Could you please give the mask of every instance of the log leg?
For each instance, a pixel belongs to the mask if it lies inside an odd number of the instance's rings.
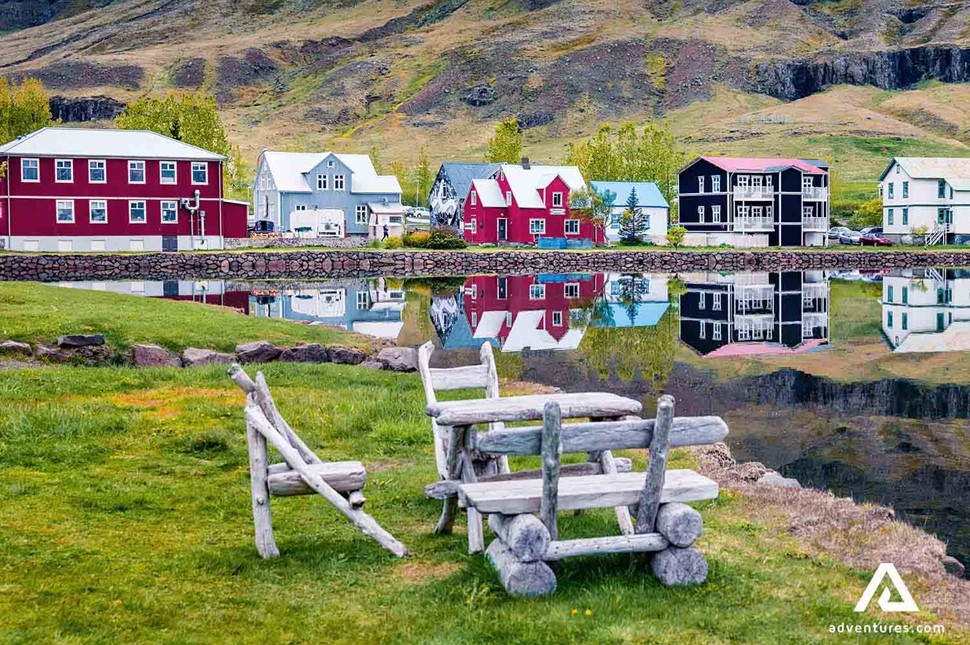
[[[280,555],[274,540],[270,504],[270,495],[268,485],[268,460],[266,439],[251,424],[247,424],[247,440],[250,464],[252,506],[255,528],[255,543],[259,555],[264,558],[272,558]]]
[[[468,553],[472,554],[484,551],[483,523],[483,517],[475,508],[470,507],[466,508],[467,518]],[[463,452],[462,481],[465,483],[474,483],[477,479],[475,475],[475,470],[471,460],[469,452],[467,450]]]
[[[676,586],[700,584],[706,581],[708,573],[708,565],[705,558],[696,547],[691,546],[684,548],[671,546],[663,551],[656,553],[651,560],[651,567],[654,573],[664,586]]]
[[[549,566],[543,561],[525,562],[519,560],[514,556],[509,548],[500,538],[496,538],[489,546],[487,552],[487,557],[498,573],[501,583],[509,595],[516,596],[541,596],[553,593],[556,588],[556,580],[555,575]]]
[[[451,427],[451,434],[449,442],[447,458],[448,474],[448,480],[456,480],[460,478],[462,463],[461,456],[464,450],[464,438],[467,427],[461,426]],[[458,508],[458,500],[455,495],[444,500],[442,513],[435,530],[435,534],[451,534]]]

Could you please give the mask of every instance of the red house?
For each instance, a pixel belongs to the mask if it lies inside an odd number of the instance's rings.
[[[567,242],[571,240],[588,240],[595,244],[604,242],[604,232],[588,221],[572,215],[569,204],[571,192],[585,189],[586,183],[576,166],[531,166],[525,159],[521,165],[510,164],[502,165],[493,179],[477,179],[472,182],[464,209],[464,238],[471,244],[491,243],[498,244],[509,243],[538,244],[540,239],[550,238]]]
[[[583,337],[587,323],[582,314],[582,309],[602,293],[604,286],[604,274],[542,274],[521,276],[476,276],[464,282],[464,309],[473,337],[482,341],[493,340],[503,352],[518,352],[526,349],[541,350],[576,349]]]
[[[7,168],[0,181],[0,243],[8,249],[23,251],[168,251],[223,248],[225,239],[247,237],[249,204],[223,199],[222,168],[225,157],[153,132],[99,129],[44,128],[0,147],[0,160]]]

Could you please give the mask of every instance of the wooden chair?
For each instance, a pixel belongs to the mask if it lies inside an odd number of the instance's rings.
[[[459,485],[459,498],[461,506],[489,516],[489,524],[497,536],[487,549],[488,558],[498,571],[503,586],[512,595],[546,595],[556,590],[555,575],[547,563],[569,557],[607,553],[655,553],[650,566],[664,585],[697,584],[707,579],[707,562],[693,545],[703,527],[700,513],[684,503],[717,498],[719,491],[717,483],[691,470],[666,470],[669,447],[710,444],[723,440],[729,429],[719,417],[673,418],[674,399],[666,395],[659,400],[656,419],[562,424],[558,403],[546,403],[542,427],[514,428],[474,436],[474,448],[482,452],[499,455],[542,455],[542,480],[481,481]],[[559,540],[557,511],[617,507],[635,508],[636,525],[633,534],[570,540]],[[648,447],[650,459],[647,473],[612,473],[560,478],[562,453],[602,451]]]
[[[254,519],[256,548],[262,558],[271,558],[280,555],[273,536],[270,502],[271,496],[286,496],[320,494],[366,534],[396,556],[403,557],[408,554],[406,547],[385,530],[369,515],[361,509],[365,502],[362,490],[367,479],[363,464],[357,461],[323,462],[300,438],[280,415],[262,373],[258,372],[254,382],[239,365],[232,365],[228,375],[246,394],[247,441],[249,450],[252,504]],[[267,442],[273,446],[283,458],[283,462],[268,464]]]

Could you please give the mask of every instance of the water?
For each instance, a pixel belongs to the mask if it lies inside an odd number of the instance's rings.
[[[251,316],[281,318],[307,324],[330,325],[415,346],[431,339],[436,343],[434,362],[441,366],[473,363],[482,342],[492,343],[502,377],[553,385],[568,391],[605,390],[643,400],[649,413],[660,392],[675,394],[679,415],[716,414],[724,417],[732,430],[728,442],[738,460],[757,460],[808,485],[893,507],[901,517],[934,533],[950,544],[949,552],[970,563],[970,355],[970,270],[925,269],[871,273],[812,272],[653,274],[557,274],[430,279],[367,278],[305,283],[248,283],[217,281],[74,283],[66,286],[203,302],[235,308]]]

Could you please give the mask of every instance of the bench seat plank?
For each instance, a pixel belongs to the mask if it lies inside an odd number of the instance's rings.
[[[316,472],[337,492],[346,493],[363,489],[366,479],[366,473],[364,465],[358,461],[341,461],[339,462],[327,462],[309,465],[310,469]],[[297,471],[292,470],[269,473],[268,480],[268,485],[271,495],[280,496],[307,495],[316,493],[303,479]]]
[[[572,510],[626,506],[638,503],[646,474],[641,471],[611,475],[596,475],[562,478],[558,487],[558,510]],[[462,506],[475,508],[482,513],[498,513],[509,515],[538,512],[542,496],[542,480],[534,479],[468,484],[461,485],[459,497]],[[691,470],[667,470],[660,503],[702,501],[716,498],[719,492],[718,483]]]
[[[427,406],[426,412],[437,420],[437,424],[445,426],[463,426],[483,423],[537,420],[542,418],[545,404],[552,401],[560,405],[562,418],[604,417],[609,418],[640,414],[643,406],[637,401],[608,393],[565,393],[566,394],[520,396],[500,398],[438,402]]]

